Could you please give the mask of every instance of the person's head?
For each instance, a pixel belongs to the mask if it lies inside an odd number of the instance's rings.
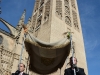
[[[19,67],[19,71],[22,72],[25,70],[25,65],[22,63],[21,63],[17,66]]]
[[[74,57],[70,57],[70,66],[74,65],[73,64],[77,65],[77,58]]]

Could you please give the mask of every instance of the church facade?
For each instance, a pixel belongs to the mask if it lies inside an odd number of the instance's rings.
[[[27,32],[31,33],[32,35],[33,36],[42,41],[49,43],[53,43],[67,37],[67,33],[70,32],[72,33],[72,37],[74,49],[75,51],[74,56],[78,59],[78,63],[77,65],[85,69],[85,71],[86,75],[88,75],[87,65],[85,51],[83,38],[82,29],[79,16],[78,8],[77,4],[77,0],[36,0],[35,3],[33,12],[31,18],[30,17],[27,24],[24,24],[25,16],[25,9],[21,17],[17,26],[15,27],[11,25],[11,24],[4,20],[5,19],[0,18],[0,20],[3,24],[7,26],[10,31],[10,33],[7,32],[1,29],[0,30],[0,75],[11,75],[11,73],[15,72],[18,68],[18,64],[21,62],[25,64],[26,66],[25,72],[29,74],[30,75],[40,75],[40,74],[30,70],[29,68],[30,68],[29,64],[30,64],[29,54],[28,54],[24,44],[25,38],[24,34]],[[52,73],[47,74],[49,75],[64,75],[64,70],[70,66],[66,64],[70,63],[69,62],[69,58],[70,58],[72,54],[71,50],[70,53],[68,57],[66,58],[65,62],[61,68],[58,68],[58,70]],[[52,60],[47,61],[47,59],[43,59],[47,64],[48,65]]]

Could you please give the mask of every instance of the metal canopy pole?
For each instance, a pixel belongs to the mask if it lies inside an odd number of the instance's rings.
[[[74,64],[74,55],[75,51],[73,47],[72,35],[70,31],[69,34],[70,32],[70,38],[71,44],[72,56],[72,60]],[[74,75],[76,75],[76,72],[74,67]]]
[[[25,33],[24,35],[22,45],[21,54],[20,54],[19,65],[21,62],[24,49],[24,45],[25,37]]]

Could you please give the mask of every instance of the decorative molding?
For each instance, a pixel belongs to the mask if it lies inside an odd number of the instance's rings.
[[[13,56],[12,58],[13,53],[8,50],[6,50],[4,46],[0,46],[0,55],[1,53],[0,58],[1,62],[0,63],[1,64],[0,68],[2,69],[2,73],[4,73],[1,75],[11,75],[12,63],[13,65],[12,61],[13,63]]]
[[[19,59],[20,55],[19,55],[15,53],[14,54],[14,59],[20,60]]]

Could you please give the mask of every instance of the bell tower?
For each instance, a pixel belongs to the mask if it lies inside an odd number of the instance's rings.
[[[33,11],[32,15],[29,19],[27,24],[25,26],[28,32],[40,40],[44,42],[49,43],[57,42],[62,39],[67,39],[67,34],[68,32],[72,32],[72,41],[74,46],[75,54],[74,54],[78,61],[77,65],[80,67],[84,68],[86,75],[88,75],[88,73],[86,59],[84,44],[83,38],[82,29],[80,21],[79,13],[78,11],[77,0],[35,0],[34,10]],[[72,53],[69,48],[70,54],[63,63],[59,61],[58,61],[59,59],[63,59],[64,58],[60,56],[62,52],[62,56],[65,54],[67,54],[67,52],[62,51],[60,47],[59,48],[59,57],[57,58],[57,62],[55,59],[50,59],[52,56],[57,54],[57,51],[52,52],[51,50],[48,51],[43,49],[43,51],[41,48],[41,53],[39,54],[39,53],[40,48],[37,48],[34,50],[36,51],[38,55],[32,54],[30,55],[33,55],[34,60],[32,60],[30,61],[29,55],[30,56],[27,51],[26,48],[23,43],[24,41],[24,35],[25,31],[24,26],[25,25],[24,23],[26,11],[24,9],[24,11],[16,27],[12,26],[11,24],[4,20],[5,19],[0,18],[0,22],[2,22],[10,31],[10,33],[9,33],[5,31],[0,28],[0,67],[0,75],[11,75],[11,73],[14,73],[18,68],[17,64],[19,64],[20,56],[21,58],[21,62],[25,64],[26,65],[25,72],[26,72],[30,75],[47,75],[45,74],[39,74],[34,72],[29,69],[30,67],[32,68],[29,63],[32,61],[34,61],[36,62],[31,64],[37,64],[32,66],[37,66],[42,69],[37,69],[39,72],[39,70],[43,71],[43,73],[47,72],[48,69],[46,68],[49,66],[44,64],[44,63],[48,64],[50,63],[49,67],[56,67],[55,64],[58,65],[54,62],[55,60],[58,64],[62,64],[60,68],[59,66],[56,71],[52,73],[50,71],[48,75],[64,75],[64,70],[69,67],[69,58],[71,57]],[[51,51],[51,55],[50,57],[46,58],[41,57],[40,59],[39,55],[41,54],[43,53],[47,55],[49,54],[49,51]],[[38,62],[36,61],[41,62],[41,64],[36,63]],[[21,54],[21,51],[23,51],[23,54]],[[30,51],[33,50],[29,48]],[[46,69],[46,70],[43,70],[43,68]],[[41,65],[42,64],[43,67],[41,67]],[[30,45],[29,43],[28,48]],[[63,49],[67,50],[66,48]],[[59,44],[62,45],[62,43]],[[32,46],[31,46],[32,48],[34,47]],[[49,60],[47,59],[49,58]],[[53,60],[53,64],[52,62]],[[43,66],[45,65],[45,67]],[[1,0],[0,1],[1,3]],[[45,60],[47,61],[44,61]]]
[[[72,36],[73,40],[74,47],[75,51],[75,56],[78,60],[78,66],[79,66],[85,69],[85,73],[88,74],[87,67],[85,51],[83,38],[82,29],[80,21],[79,13],[78,11],[77,0],[36,0],[35,3],[35,4],[32,16],[29,25],[28,23],[29,30],[34,36],[43,41],[51,43],[59,40],[66,37],[66,34],[65,33],[69,32],[73,32]],[[66,67],[66,64],[69,62],[65,62],[64,66],[61,69],[59,73],[61,73],[61,75],[65,74],[64,73],[64,71]]]

